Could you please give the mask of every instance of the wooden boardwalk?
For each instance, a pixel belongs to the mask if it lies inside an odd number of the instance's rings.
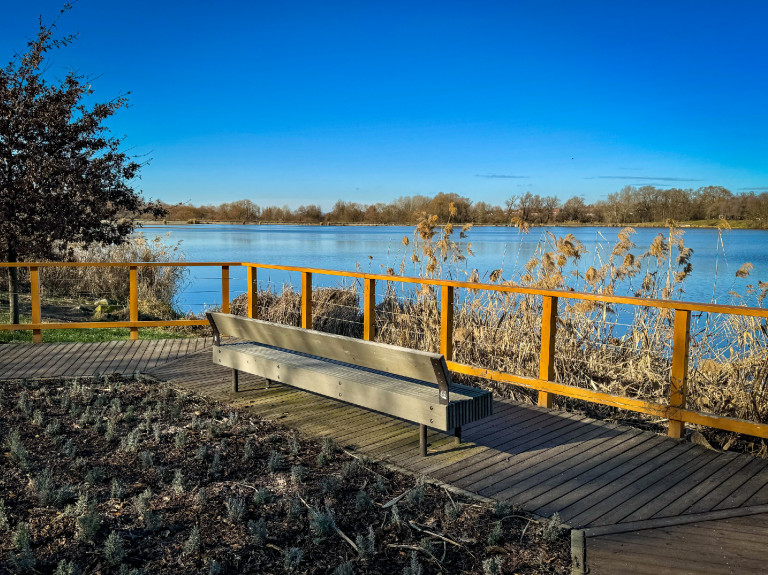
[[[479,495],[514,503],[537,515],[549,517],[556,512],[570,527],[584,529],[587,536],[587,563],[592,573],[768,573],[768,461],[744,455],[718,452],[662,436],[577,415],[504,400],[495,400],[495,415],[464,428],[464,443],[458,446],[450,436],[430,432],[430,455],[422,459],[418,453],[418,429],[416,425],[276,384],[265,390],[265,381],[242,373],[239,394],[231,393],[230,370],[212,364],[208,339],[86,344],[0,345],[0,379],[119,372],[128,374],[143,371],[185,389],[210,396],[313,435],[331,435],[339,444],[414,473],[422,474]]]
[[[212,337],[130,341],[128,340],[92,343],[62,343],[37,345],[21,344],[8,344],[0,345],[0,379],[90,376],[96,374],[118,373],[123,374],[145,373],[164,363],[202,350],[212,345]]]

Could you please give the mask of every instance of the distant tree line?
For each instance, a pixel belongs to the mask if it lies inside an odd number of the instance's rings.
[[[327,212],[317,205],[303,205],[293,209],[287,206],[261,206],[248,199],[218,205],[162,204],[168,213],[166,219],[174,221],[221,221],[322,224],[415,224],[421,214],[437,214],[439,222],[452,222],[498,225],[523,222],[535,225],[566,223],[599,224],[662,223],[669,219],[681,221],[696,220],[751,220],[755,227],[765,227],[768,222],[768,193],[734,193],[721,186],[712,186],[690,189],[627,186],[603,200],[589,204],[580,196],[574,196],[564,201],[555,196],[542,196],[528,192],[510,197],[502,207],[481,201],[476,202],[454,193],[440,193],[432,197],[420,195],[400,197],[388,203],[365,204],[340,200]],[[450,215],[451,203],[455,209],[455,216]]]

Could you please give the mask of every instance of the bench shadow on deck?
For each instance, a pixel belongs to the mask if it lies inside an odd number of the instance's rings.
[[[768,562],[768,461],[744,455],[718,452],[650,433],[573,414],[496,399],[493,416],[465,427],[463,444],[440,432],[429,433],[430,453],[426,458],[419,457],[417,425],[277,384],[265,389],[265,381],[242,373],[239,394],[231,392],[231,371],[212,363],[209,339],[192,340],[0,346],[0,379],[118,372],[128,374],[144,371],[175,386],[211,397],[316,436],[331,435],[341,445],[413,473],[422,474],[479,495],[510,502],[545,518],[556,512],[571,527],[586,530],[587,563],[591,573],[764,573]]]

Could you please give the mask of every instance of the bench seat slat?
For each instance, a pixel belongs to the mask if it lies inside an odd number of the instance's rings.
[[[446,431],[492,414],[492,396],[487,390],[450,383],[450,404],[444,405],[439,404],[437,384],[402,377],[329,359],[256,343],[235,342],[213,347],[214,363],[258,375],[315,393]]]

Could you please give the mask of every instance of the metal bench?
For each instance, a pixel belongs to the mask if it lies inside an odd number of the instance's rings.
[[[214,333],[213,362],[233,369],[233,391],[238,393],[238,372],[242,371],[297,388],[420,424],[420,454],[426,456],[428,427],[446,432],[452,430],[460,443],[462,426],[492,414],[492,395],[489,391],[453,383],[443,355],[246,318],[229,314],[208,312],[207,316]],[[222,342],[221,333],[237,339]]]

